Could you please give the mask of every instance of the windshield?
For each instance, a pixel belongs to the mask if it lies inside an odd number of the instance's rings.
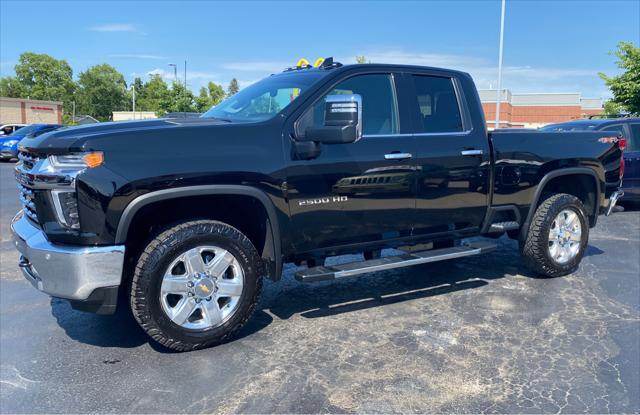
[[[26,126],[19,129],[15,131],[7,136],[5,137],[18,136],[25,136],[38,130],[41,127],[38,125],[29,125],[31,126]]]
[[[326,72],[314,71],[300,73],[288,73],[271,76],[249,86],[215,106],[202,115],[203,118],[217,118],[233,122],[248,122],[263,121],[273,117],[285,108],[310,86],[318,80]]]
[[[565,131],[575,131],[594,130],[599,124],[577,123],[569,123],[567,124],[556,124],[548,125],[539,129],[542,131],[560,132]]]

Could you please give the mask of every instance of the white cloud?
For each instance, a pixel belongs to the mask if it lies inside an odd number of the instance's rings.
[[[529,65],[524,66],[506,65],[503,68],[503,87],[517,93],[526,92],[580,92],[584,95],[599,96],[602,89],[602,82],[597,75],[600,70],[592,68],[565,68]],[[481,89],[491,87],[495,88],[497,84],[497,63],[483,57],[418,52],[414,53],[400,50],[393,50],[389,51],[371,51],[363,53],[367,60],[376,63],[391,63],[441,67],[459,70],[470,73],[474,79],[477,87]],[[350,58],[341,61],[345,63],[352,63],[356,58]]]
[[[156,55],[148,54],[111,54],[113,55],[108,55],[112,58],[133,59],[141,59],[160,60],[164,60],[168,59],[168,57]]]
[[[107,24],[90,27],[89,30],[93,31],[102,32],[132,32],[136,31],[136,27],[132,24],[124,23],[113,23],[111,24]]]
[[[270,72],[268,73],[280,72],[286,68],[295,65],[295,62],[291,63],[290,61],[289,63],[274,61],[249,61],[245,62],[231,62],[223,64],[221,68],[231,71],[256,72]]]

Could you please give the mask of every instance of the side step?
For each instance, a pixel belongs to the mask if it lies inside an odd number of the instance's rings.
[[[504,232],[510,230],[515,230],[520,228],[520,226],[518,222],[514,221],[510,221],[506,222],[500,222],[491,224],[490,228],[489,229],[489,233],[496,232]]]
[[[448,248],[418,252],[386,257],[359,262],[348,263],[331,266],[319,266],[302,270],[296,273],[295,277],[298,281],[305,282],[309,282],[324,281],[353,276],[361,274],[434,262],[482,254],[492,251],[496,249],[496,244],[483,241],[478,241],[470,244]]]

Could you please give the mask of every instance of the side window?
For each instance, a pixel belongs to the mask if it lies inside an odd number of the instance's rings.
[[[619,125],[614,125],[603,128],[602,131],[614,131],[623,135],[624,136],[626,136],[623,125],[621,124],[617,124]]]
[[[350,94],[359,94],[362,99],[362,130],[364,135],[394,134],[399,133],[397,106],[392,77],[387,74],[372,74],[368,75],[361,75],[346,79],[338,84],[324,97],[318,101],[303,114],[297,123],[296,130],[296,136],[303,137],[306,129],[311,126],[320,127],[324,125],[325,99],[327,95]]]
[[[419,132],[426,133],[455,132],[463,131],[462,119],[452,79],[448,78],[429,76],[413,75],[414,84],[417,97],[418,113],[419,118],[423,124],[418,126]]]
[[[631,132],[632,137],[627,142],[627,151],[640,151],[640,123],[633,123],[629,125]]]

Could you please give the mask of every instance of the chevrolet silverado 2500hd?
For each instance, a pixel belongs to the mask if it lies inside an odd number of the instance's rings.
[[[343,66],[328,59],[319,67],[299,66],[271,76],[240,91],[198,118],[168,119],[112,123],[66,128],[22,141],[16,173],[23,208],[11,223],[23,275],[38,289],[54,297],[69,299],[74,308],[101,313],[113,313],[119,297],[125,297],[139,325],[156,341],[177,351],[203,348],[228,339],[252,316],[259,298],[263,277],[279,280],[284,262],[307,263],[295,276],[302,282],[336,279],[382,270],[480,254],[496,247],[488,242],[456,243],[465,237],[507,235],[518,240],[524,263],[535,272],[554,278],[575,271],[585,252],[590,228],[595,226],[599,215],[610,213],[621,193],[622,138],[610,132],[487,132],[483,111],[473,81],[467,73],[427,67],[373,64]],[[325,257],[349,253],[364,253],[362,262],[324,266]],[[380,257],[381,248],[415,247],[402,254]]]

